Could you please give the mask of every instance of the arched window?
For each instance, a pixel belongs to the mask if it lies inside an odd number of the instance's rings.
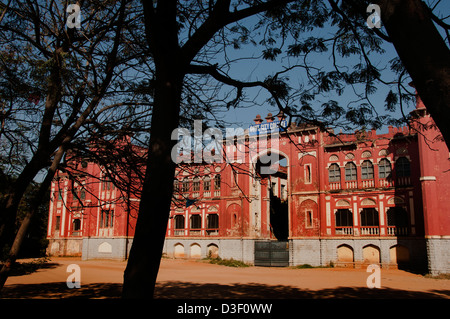
[[[336,212],[335,217],[335,221],[336,227],[354,226],[353,225],[353,216],[352,212],[348,209],[338,209]]]
[[[112,228],[114,225],[114,211],[112,210],[102,210],[100,214],[100,224],[99,222],[100,228]]]
[[[345,166],[345,180],[348,181],[352,181],[357,179],[357,169],[356,165],[352,162],[348,162]]]
[[[361,226],[379,226],[379,220],[378,211],[374,208],[364,208],[361,212],[360,216],[361,218]]]
[[[175,179],[174,184],[173,195],[176,197],[180,196],[181,191],[181,187],[182,183],[177,179]]]
[[[405,209],[401,207],[392,207],[388,209],[387,214],[387,225],[390,226],[403,227],[407,227],[408,225],[408,215]]]
[[[215,190],[220,190],[221,186],[221,179],[220,175],[215,175],[214,180],[214,184]]]
[[[188,178],[184,178],[182,184],[182,192],[189,192],[190,185],[189,185],[190,183]]]
[[[390,177],[391,173],[391,164],[389,160],[385,159],[381,159],[378,165],[379,169],[379,178],[381,178],[385,179]]]
[[[340,169],[339,165],[335,164],[331,164],[328,171],[329,171],[329,182],[340,182]]]
[[[193,191],[195,192],[199,192],[200,190],[200,179],[197,177],[196,176],[193,180]]]
[[[361,166],[361,178],[364,179],[373,179],[374,177],[374,170],[372,162],[368,160],[364,160]]]
[[[211,189],[211,178],[209,176],[205,176],[204,178],[203,185],[203,190],[206,191],[210,191]]]
[[[74,219],[72,223],[73,228],[71,229],[74,231],[79,231],[81,228],[81,220],[77,218],[78,219]]]
[[[201,229],[201,218],[200,214],[194,214],[196,215],[191,215],[190,220],[190,228],[193,229]]]
[[[175,215],[174,218],[175,223],[174,228],[177,229],[184,229],[185,227],[185,217],[182,215]]]
[[[218,214],[208,214],[207,217],[207,229],[215,229],[219,228],[219,218]]]
[[[410,164],[409,160],[405,157],[401,157],[397,159],[395,167],[397,177],[409,177],[410,175]]]

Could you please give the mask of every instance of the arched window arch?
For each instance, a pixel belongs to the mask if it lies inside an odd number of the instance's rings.
[[[177,229],[184,229],[185,227],[185,219],[184,215],[175,215],[174,218],[175,223],[174,228]]]
[[[372,155],[370,151],[364,151],[361,155],[362,158],[368,158],[372,157]]]
[[[184,178],[182,182],[182,192],[189,192],[190,184],[190,182],[188,178]]]
[[[395,167],[396,175],[398,177],[409,177],[410,175],[410,164],[409,160],[405,157],[401,157],[397,159]]]
[[[352,181],[357,179],[357,169],[356,165],[352,162],[348,162],[345,166],[345,180],[348,181]]]
[[[74,219],[72,223],[73,228],[72,229],[73,231],[77,231],[81,230],[81,221],[78,217],[77,219]]]
[[[190,228],[193,229],[201,229],[202,225],[201,224],[201,215],[199,214],[194,214],[190,216]]]
[[[205,176],[203,182],[203,187],[204,191],[210,191],[211,189],[211,178],[209,176]]]
[[[374,170],[372,162],[368,160],[365,160],[361,165],[361,178],[364,179],[373,179],[374,177]]]
[[[215,174],[214,180],[214,184],[215,190],[220,190],[221,186],[221,176],[217,174],[216,176]]]
[[[335,164],[331,164],[328,170],[329,172],[329,182],[340,182],[341,173],[340,175],[340,169],[339,165]]]
[[[329,157],[329,161],[338,161],[339,159],[340,158],[336,155],[334,154]]]
[[[408,216],[407,212],[404,208],[396,206],[397,207],[392,207],[387,210],[387,225],[389,226],[404,227],[408,227]]]
[[[378,165],[379,171],[379,178],[381,178],[385,179],[390,177],[391,173],[391,164],[389,160],[384,158],[385,159],[381,159]]]
[[[207,229],[215,229],[219,228],[219,215],[215,213],[211,214],[208,214],[207,217]]]
[[[199,177],[195,177],[193,180],[193,191],[195,192],[199,192],[200,190],[200,179]]]
[[[374,208],[363,208],[360,214],[361,220],[361,226],[379,226],[379,216],[378,211]]]
[[[353,226],[353,216],[352,212],[348,209],[338,209],[335,214],[335,223],[336,227],[345,226]]]

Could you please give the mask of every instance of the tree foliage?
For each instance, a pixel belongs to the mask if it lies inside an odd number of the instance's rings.
[[[10,247],[9,257],[0,273],[0,286],[4,285],[10,265],[14,262],[31,220],[44,197],[55,174],[67,151],[74,147],[77,141],[84,141],[94,126],[101,127],[99,120],[106,119],[111,122],[115,109],[127,109],[132,99],[134,104],[144,103],[130,88],[139,84],[146,72],[141,72],[141,79],[133,74],[146,59],[140,47],[138,26],[140,13],[131,1],[80,1],[83,12],[83,29],[67,27],[68,14],[65,1],[9,1],[1,6],[0,43],[0,101],[1,105],[0,164],[5,174],[17,177],[6,187],[0,206],[0,245]],[[16,233],[14,225],[19,206],[25,201],[30,208]],[[24,197],[27,188],[36,179],[41,181],[39,188],[31,198]]]
[[[45,179],[38,193],[42,195],[58,168],[71,172],[70,163],[78,161],[63,157],[70,150],[80,158],[93,156],[107,168],[109,162],[124,170],[123,158],[132,148],[114,149],[115,142],[131,135],[133,144],[149,149],[146,157],[136,156],[134,162],[146,170],[136,169],[133,174],[142,178],[142,194],[138,223],[129,262],[125,273],[124,296],[146,296],[156,280],[172,194],[175,166],[170,157],[175,141],[170,137],[175,127],[192,125],[192,119],[204,119],[205,123],[225,127],[224,113],[234,108],[268,103],[287,114],[290,122],[312,123],[321,127],[339,127],[349,130],[362,127],[379,128],[384,125],[404,123],[407,118],[406,104],[412,102],[415,91],[408,85],[412,80],[449,144],[450,135],[442,121],[450,116],[448,110],[449,75],[448,24],[436,11],[440,1],[399,0],[393,1],[378,0],[383,21],[381,29],[367,27],[369,0],[231,0],[79,1],[82,17],[80,30],[67,28],[66,1],[37,1],[9,1],[0,5],[0,101],[1,105],[0,158],[3,171],[17,174],[17,180],[11,183],[1,204],[0,235],[5,240],[7,225],[13,221],[26,188],[41,171]],[[400,108],[403,117],[392,116]],[[384,94],[381,104],[375,97]],[[120,179],[111,169],[111,177]],[[424,30],[417,29],[423,22]],[[446,38],[440,36],[436,26]]]

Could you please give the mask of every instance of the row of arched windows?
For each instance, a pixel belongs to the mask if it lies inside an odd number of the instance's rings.
[[[408,227],[408,218],[407,213],[405,209],[401,207],[392,207],[387,210],[387,226]],[[360,213],[360,226],[379,226],[379,216],[378,211],[374,208],[363,208]],[[335,214],[335,223],[336,227],[344,227],[353,226],[353,214],[350,209],[338,209]]]
[[[409,160],[405,157],[399,157],[395,163],[395,171],[397,177],[410,177],[410,164]],[[378,164],[378,177],[382,179],[390,178],[392,169],[391,162],[387,159],[383,157]],[[373,163],[369,160],[365,160],[361,165],[361,179],[374,179],[374,167]],[[344,168],[345,170],[345,181],[353,181],[357,179],[357,165],[353,162],[347,162]],[[329,182],[340,182],[341,178],[341,169],[338,164],[334,163],[329,166]]]
[[[206,228],[209,229],[218,229],[219,227],[219,218],[218,214],[214,213],[212,214],[207,214],[206,219]],[[189,220],[189,228],[192,229],[201,229],[202,227],[202,218],[200,214],[191,214]],[[178,230],[186,228],[185,227],[185,216],[180,214],[174,216],[174,229]]]
[[[188,177],[180,181],[175,179],[174,188],[176,190],[180,190],[184,193],[190,192],[191,191],[196,192],[200,191],[201,182],[203,181],[203,191],[210,191],[212,186],[211,181],[211,176],[206,176],[202,179],[199,177],[194,177],[192,180],[192,187],[191,185],[191,181]],[[213,179],[214,190],[220,190],[221,186],[221,175],[215,175]],[[181,189],[180,188],[181,185]]]

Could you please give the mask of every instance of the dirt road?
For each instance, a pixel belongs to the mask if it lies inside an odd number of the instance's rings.
[[[381,288],[368,289],[366,282],[370,274],[364,269],[327,268],[305,269],[254,267],[242,268],[235,268],[205,263],[198,261],[163,259],[159,275],[155,294],[157,298],[269,298],[435,298],[450,298],[450,279],[433,279],[399,270],[389,270],[381,269]],[[61,298],[72,297],[95,298],[115,298],[120,297],[121,285],[126,262],[98,260],[92,261],[83,261],[78,258],[52,258],[44,267],[30,274],[10,277],[7,281],[1,298]],[[67,268],[71,263],[80,266],[81,288],[67,288],[66,280],[71,273],[67,272]]]

